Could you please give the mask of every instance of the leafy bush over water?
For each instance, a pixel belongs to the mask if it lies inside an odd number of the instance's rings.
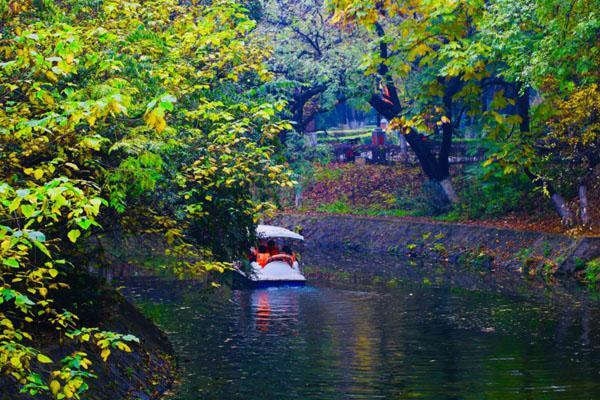
[[[115,351],[130,351],[131,336],[79,326],[75,305],[57,306],[69,289],[64,277],[70,269],[86,267],[81,240],[104,228],[140,233],[163,233],[170,255],[176,257],[178,272],[207,275],[212,270],[221,271],[228,266],[214,258],[230,260],[241,251],[259,215],[274,210],[273,198],[281,187],[293,187],[289,171],[275,158],[278,133],[292,127],[275,116],[285,105],[252,95],[252,90],[271,77],[263,64],[269,52],[248,39],[255,25],[236,1],[222,0],[208,3],[171,0],[127,1],[0,1],[0,240],[0,373],[32,396],[38,394],[59,399],[85,397],[91,361],[82,350],[52,358],[38,347],[40,332],[52,332],[59,338],[97,351],[104,361]]]

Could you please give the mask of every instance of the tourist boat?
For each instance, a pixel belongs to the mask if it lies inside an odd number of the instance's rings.
[[[303,236],[285,228],[268,225],[258,225],[256,230],[257,244],[251,250],[249,258],[249,269],[247,263],[244,268],[243,263],[238,263],[236,270],[246,283],[254,287],[258,287],[282,285],[304,285],[306,280],[300,269],[300,265],[296,257],[296,253],[292,251],[290,246],[304,240]]]

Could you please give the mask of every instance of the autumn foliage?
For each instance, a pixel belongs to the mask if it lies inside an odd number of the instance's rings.
[[[70,270],[87,266],[81,257],[87,238],[103,230],[163,234],[180,273],[204,274],[212,270],[222,271],[245,244],[259,215],[273,209],[270,195],[280,186],[292,186],[288,171],[274,160],[276,136],[290,125],[276,118],[284,103],[273,103],[249,93],[271,77],[262,64],[269,53],[246,41],[256,25],[235,1],[183,2],[172,0],[134,1],[8,1],[0,2],[0,373],[30,395],[41,394],[59,399],[82,398],[93,375],[90,357],[83,351],[76,351],[56,360],[37,347],[40,328],[49,327],[63,340],[92,346],[106,362],[113,351],[130,351],[134,336],[80,326],[75,307],[56,308],[57,300],[70,289],[66,278]],[[218,238],[231,237],[226,244]]]

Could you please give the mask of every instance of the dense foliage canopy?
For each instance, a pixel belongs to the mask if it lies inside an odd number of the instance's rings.
[[[126,342],[136,338],[79,326],[72,310],[54,309],[55,296],[68,289],[62,278],[69,269],[82,267],[75,248],[89,235],[99,230],[161,233],[167,237],[170,254],[180,259],[180,272],[204,273],[225,267],[220,261],[232,260],[252,234],[258,216],[274,208],[271,200],[278,187],[293,186],[285,167],[273,161],[276,137],[290,126],[275,117],[284,104],[268,102],[250,91],[271,78],[263,63],[269,53],[248,41],[255,26],[244,8],[232,0],[179,2],[174,0],[92,2],[69,0],[61,1],[0,1],[0,326],[0,372],[21,383],[29,393],[45,392],[60,398],[79,397],[86,389],[90,363],[85,352],[76,352],[61,360],[53,360],[35,347],[34,332],[49,324],[74,341],[94,343],[105,360],[113,349],[130,350]]]
[[[330,110],[340,103],[361,97],[366,80],[359,67],[366,49],[364,40],[360,36],[358,31],[351,29],[343,29],[332,23],[332,16],[328,11],[323,0],[264,0],[260,2],[262,12],[258,21],[258,32],[273,49],[273,54],[268,63],[269,70],[274,73],[274,80],[269,85],[270,92],[280,96],[288,101],[288,117],[293,121],[295,130],[299,132],[305,132],[308,125],[314,122],[316,115]]]
[[[600,29],[597,1],[577,0],[566,2],[555,0],[501,0],[493,1],[471,0],[438,1],[420,0],[397,2],[374,0],[331,0],[330,5],[341,23],[360,26],[371,33],[372,50],[366,58],[366,74],[379,77],[379,87],[373,88],[371,104],[405,134],[429,180],[443,182],[449,177],[447,158],[452,139],[456,135],[475,134],[485,139],[488,159],[484,164],[487,176],[496,176],[525,174],[549,195],[566,223],[571,223],[573,218],[559,192],[568,193],[567,187],[584,183],[598,163],[598,86],[600,55],[598,40]],[[419,141],[419,135],[441,136],[441,149],[435,155]],[[450,200],[458,201],[446,183],[445,190]],[[584,212],[580,220],[586,221]]]
[[[35,331],[56,329],[64,339],[96,348],[105,361],[114,349],[129,351],[134,337],[80,326],[73,309],[58,309],[56,299],[68,289],[68,272],[86,266],[86,246],[97,233],[164,234],[168,254],[176,260],[177,272],[207,275],[212,271],[223,271],[250,243],[257,220],[273,211],[281,188],[294,188],[281,143],[289,138],[287,159],[310,175],[309,163],[323,156],[323,148],[309,149],[300,135],[317,114],[351,98],[364,100],[406,137],[426,178],[439,189],[443,203],[460,203],[450,177],[450,148],[455,137],[479,138],[486,153],[477,178],[506,186],[526,182],[551,197],[564,222],[589,224],[587,189],[600,161],[599,7],[598,0],[328,0],[267,0],[247,2],[251,12],[237,0],[96,0],[0,0],[0,373],[19,384],[26,393],[79,399],[87,388],[91,360],[80,350],[54,361],[36,345]],[[580,199],[579,214],[575,216],[563,196]]]

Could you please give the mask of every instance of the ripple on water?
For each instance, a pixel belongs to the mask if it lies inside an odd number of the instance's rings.
[[[175,399],[404,399],[417,398],[440,399],[592,399],[600,397],[600,310],[597,306],[579,307],[542,304],[496,296],[471,296],[454,294],[448,290],[426,288],[396,289],[381,292],[309,287],[216,292],[209,295],[196,286],[167,280],[145,280],[126,281],[126,293],[168,332],[180,359],[184,378]]]

